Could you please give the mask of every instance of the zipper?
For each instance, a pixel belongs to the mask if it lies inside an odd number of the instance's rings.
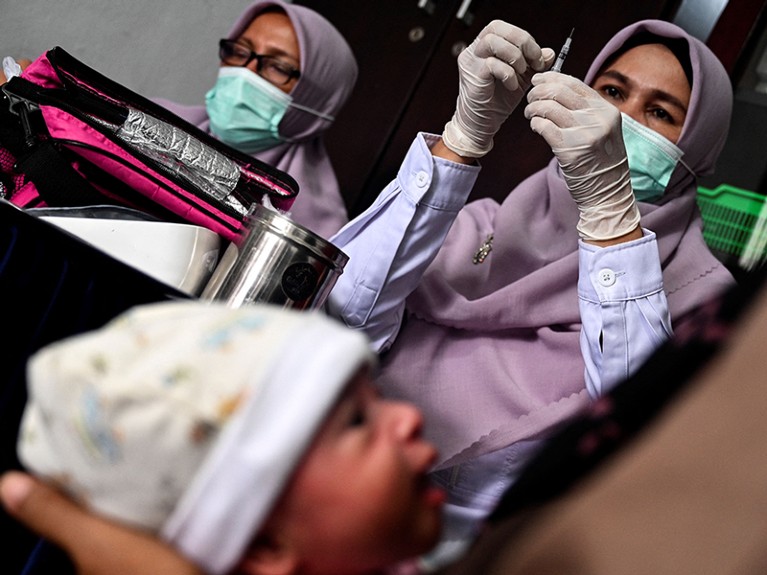
[[[24,134],[24,147],[28,150],[34,147],[36,140],[29,118],[31,112],[39,110],[39,107],[33,102],[8,90],[8,85],[13,79],[0,87],[5,97],[8,101],[9,109],[13,114],[19,116]]]

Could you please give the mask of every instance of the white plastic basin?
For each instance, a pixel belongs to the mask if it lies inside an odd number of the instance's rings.
[[[151,221],[51,216],[39,216],[44,220],[57,226],[85,241],[113,257],[139,270],[156,279],[193,295],[199,295],[216,266],[223,240],[214,232],[198,225]]]

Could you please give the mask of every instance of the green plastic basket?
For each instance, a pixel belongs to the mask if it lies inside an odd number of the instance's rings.
[[[704,226],[703,231],[704,239],[712,250],[741,257],[756,228],[762,236],[767,213],[762,214],[766,196],[746,190],[723,184],[714,189],[699,187],[697,199],[701,212]],[[759,246],[760,256],[764,254],[764,248]]]

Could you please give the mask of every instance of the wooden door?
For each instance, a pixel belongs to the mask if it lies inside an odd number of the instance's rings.
[[[458,0],[432,0],[421,2],[417,0],[302,0],[295,3],[308,6],[322,14],[336,26],[353,48],[359,67],[359,76],[353,95],[327,134],[326,143],[350,212],[357,213],[354,209],[370,175],[374,170],[414,93],[440,42],[445,29],[453,15],[447,4],[457,4]]]

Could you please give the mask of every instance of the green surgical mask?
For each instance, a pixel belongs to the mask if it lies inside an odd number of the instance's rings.
[[[624,143],[628,160],[631,183],[637,201],[652,202],[660,198],[664,193],[677,164],[681,163],[687,167],[681,160],[683,153],[676,145],[656,132],[636,121],[627,115],[622,113],[622,128]]]
[[[274,146],[286,140],[279,135],[278,127],[293,98],[245,67],[220,67],[216,85],[205,95],[206,107],[210,122],[210,131],[225,143],[245,153],[252,154]]]

